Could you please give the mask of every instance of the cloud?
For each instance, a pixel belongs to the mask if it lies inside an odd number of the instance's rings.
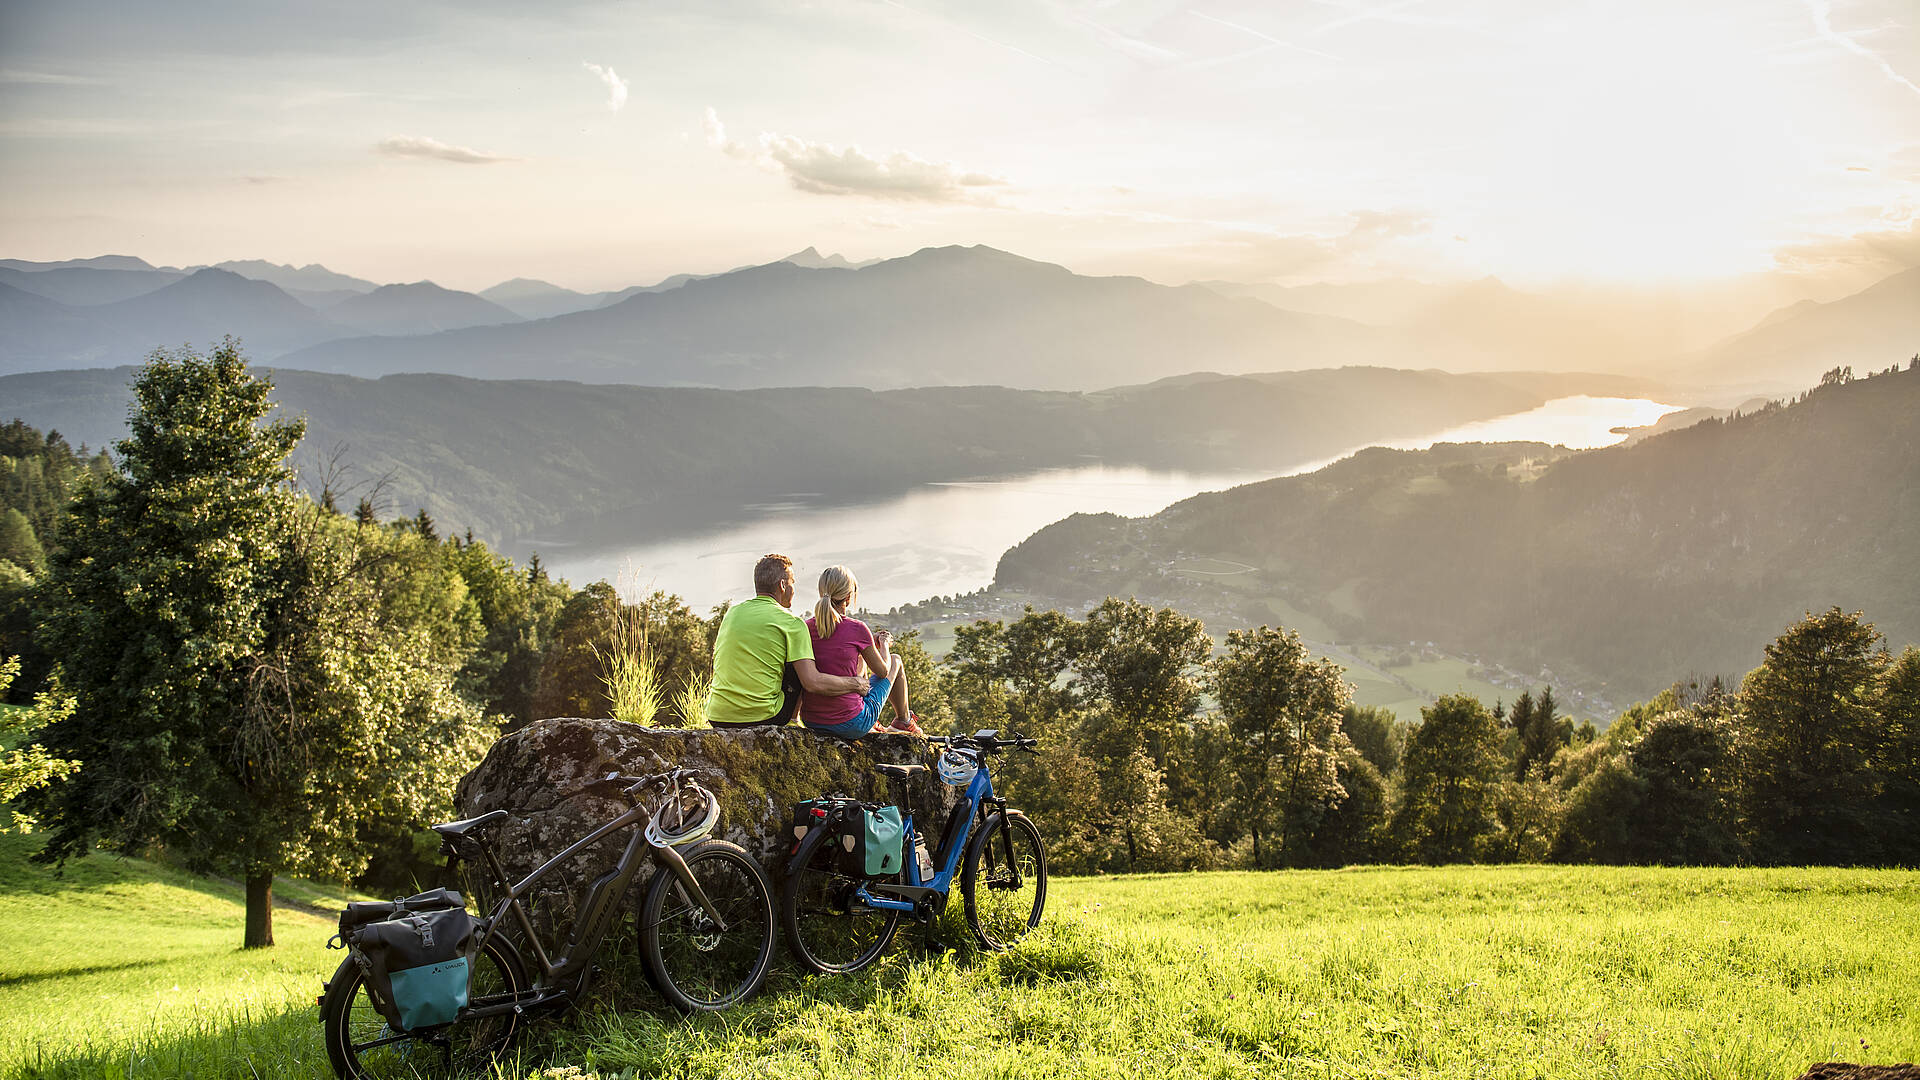
[[[0,69],[0,84],[25,85],[97,85],[102,81],[96,78],[40,71],[12,69]]]
[[[483,165],[514,161],[518,159],[449,144],[430,138],[415,136],[394,136],[381,141],[374,148],[376,152],[390,156],[424,158],[463,164]]]
[[[1853,270],[1882,275],[1920,264],[1920,211],[1914,211],[1903,221],[1896,210],[1887,216],[1885,227],[1856,232],[1850,235],[1822,238],[1782,248],[1773,254],[1777,265],[1790,272],[1825,272],[1837,270]]]
[[[607,108],[611,111],[619,111],[627,105],[629,94],[629,82],[621,77],[610,67],[606,67],[590,62],[583,61],[583,67],[601,80],[607,85],[609,93]]]
[[[975,171],[965,171],[951,163],[929,161],[903,151],[876,158],[851,145],[842,150],[828,143],[809,142],[790,135],[763,132],[752,144],[730,139],[714,108],[708,108],[702,124],[709,147],[785,176],[795,189],[821,195],[854,195],[893,200],[950,203],[979,203],[984,201],[982,188],[1006,185],[1006,179]]]
[[[1830,23],[1831,5],[1825,0],[1806,0],[1807,6],[1820,37],[1873,61],[1888,78],[1916,94],[1920,94],[1920,86],[1898,72],[1881,56],[1854,40],[1851,35],[1836,32]]]

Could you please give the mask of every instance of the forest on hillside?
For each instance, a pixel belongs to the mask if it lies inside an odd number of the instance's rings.
[[[1758,662],[1761,645],[1800,615],[1834,606],[1870,610],[1895,643],[1920,641],[1920,576],[1914,575],[1911,539],[1920,528],[1920,368],[1920,362],[1858,378],[1840,370],[1800,398],[1621,446],[1577,453],[1538,444],[1446,444],[1424,451],[1369,449],[1317,472],[1194,497],[1145,520],[1083,514],[1045,529],[1003,556],[995,584],[1082,604],[1113,593],[1147,592],[1168,602],[1265,614],[1270,597],[1323,619],[1345,641],[1433,641],[1451,652],[1613,688],[1617,700],[1645,698],[1679,677],[1737,676]],[[1179,573],[1178,560],[1195,555],[1235,560],[1253,569],[1228,580]]]

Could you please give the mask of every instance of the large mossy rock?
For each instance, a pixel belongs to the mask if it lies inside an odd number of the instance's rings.
[[[925,741],[903,735],[873,734],[853,744],[796,727],[731,730],[650,728],[616,720],[548,719],[501,738],[456,788],[456,807],[463,818],[506,809],[513,817],[485,834],[506,873],[516,881],[628,808],[620,785],[603,780],[607,774],[643,775],[677,767],[708,770],[702,781],[723,804],[716,836],[741,845],[760,862],[777,891],[791,842],[791,807],[805,799],[840,793],[866,801],[900,803],[914,814],[916,828],[934,844],[959,793],[928,772],[901,784],[873,771],[878,762],[931,764]],[[622,829],[556,869],[535,891],[535,909],[546,928],[568,924],[585,885],[613,866],[633,832]],[[639,875],[631,900],[636,903],[652,867],[650,861]]]

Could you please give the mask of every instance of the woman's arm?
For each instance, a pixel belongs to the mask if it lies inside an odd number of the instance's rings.
[[[873,678],[884,678],[889,677],[890,664],[888,656],[876,645],[869,645],[861,653]]]

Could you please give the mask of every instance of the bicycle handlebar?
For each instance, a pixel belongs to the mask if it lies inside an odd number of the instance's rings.
[[[1037,754],[1037,740],[1013,731],[1009,738],[1000,738],[997,730],[987,729],[970,735],[934,736],[929,738],[929,742],[953,749],[969,749],[992,754],[1004,750],[1018,750]]]
[[[622,783],[626,785],[623,794],[631,801],[637,802],[639,795],[649,786],[656,786],[663,790],[686,778],[701,776],[710,770],[683,768],[676,768],[659,773],[642,776],[630,776],[611,771],[603,778],[604,782]]]

